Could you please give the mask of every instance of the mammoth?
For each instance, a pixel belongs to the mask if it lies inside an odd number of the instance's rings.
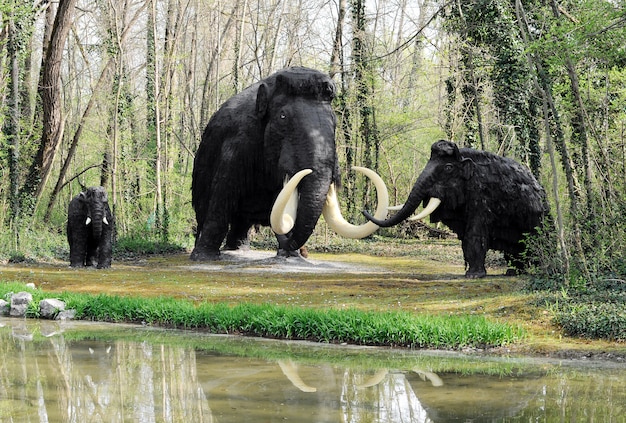
[[[102,186],[89,188],[75,196],[70,202],[68,208],[67,237],[70,249],[70,267],[94,266],[97,262],[97,268],[110,268],[112,258],[112,242],[114,227],[114,219],[108,204],[107,194]]]
[[[218,259],[224,238],[226,251],[245,248],[249,245],[248,232],[253,225],[271,226],[278,239],[278,256],[299,256],[298,251],[310,237],[322,212],[330,227],[342,236],[361,239],[375,231],[378,227],[369,221],[358,226],[348,223],[339,212],[336,188],[340,181],[335,142],[336,118],[330,104],[335,95],[335,86],[329,76],[310,68],[294,67],[281,70],[238,93],[225,102],[209,120],[195,156],[192,178],[192,205],[196,214],[197,226],[195,245],[190,258],[197,261]],[[378,196],[377,217],[385,217],[388,203],[386,187],[380,177],[369,169],[356,168],[374,181]]]
[[[377,218],[364,211],[365,217],[382,227],[393,226],[410,217],[421,202],[425,204],[424,210],[410,219],[422,219],[430,215],[431,222],[442,222],[454,232],[462,242],[463,255],[467,266],[466,278],[478,278],[486,276],[485,261],[486,254],[489,249],[502,251],[512,267],[507,274],[523,271],[528,263],[524,256],[525,246],[523,240],[527,234],[534,234],[549,212],[545,191],[527,168],[511,159],[469,148],[458,148],[454,142],[439,140],[432,145],[430,159],[414,184],[406,201],[396,214],[385,220]]]

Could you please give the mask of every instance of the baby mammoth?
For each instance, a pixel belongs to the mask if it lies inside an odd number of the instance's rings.
[[[492,249],[502,251],[513,268],[508,273],[524,270],[528,263],[524,254],[525,248],[523,241],[526,235],[536,233],[538,228],[549,214],[545,191],[527,168],[511,159],[469,148],[458,148],[454,142],[441,140],[432,144],[430,160],[418,178],[402,208],[387,220],[377,219],[365,212],[366,217],[378,225],[384,227],[395,225],[408,218],[421,203],[427,204],[424,210],[412,219],[421,219],[429,215],[432,222],[442,222],[455,232],[461,241],[465,260],[468,266],[466,278],[478,278],[486,276],[485,261],[487,250]]]
[[[110,268],[112,258],[112,241],[114,229],[114,219],[108,204],[106,190],[102,187],[92,187],[72,198],[68,208],[67,234],[70,250],[70,267],[93,266],[97,264],[97,268]]]

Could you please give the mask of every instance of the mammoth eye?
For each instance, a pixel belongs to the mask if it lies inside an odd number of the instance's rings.
[[[279,118],[282,119],[286,119],[286,113],[281,111],[279,115]]]
[[[444,168],[446,172],[451,172],[454,168],[453,164],[449,163],[447,163]]]

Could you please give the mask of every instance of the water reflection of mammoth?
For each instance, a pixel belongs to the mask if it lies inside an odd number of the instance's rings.
[[[422,202],[428,203],[424,211],[411,219],[421,219],[430,215],[431,222],[442,222],[457,234],[462,243],[464,258],[469,267],[465,277],[476,278],[486,276],[485,261],[487,250],[492,249],[504,252],[506,258],[516,271],[522,270],[528,265],[523,255],[526,246],[522,241],[527,233],[534,233],[549,212],[545,192],[529,170],[515,161],[483,151],[467,148],[459,148],[452,142],[441,140],[432,145],[430,159],[414,184],[406,201],[398,212],[386,220],[377,219],[364,212],[371,221],[382,227],[393,226],[408,218]]]
[[[449,373],[438,373],[442,382],[440,386],[435,387],[411,374],[406,375],[407,380],[420,403],[430,420],[434,422],[445,421],[502,421],[502,419],[514,417],[519,418],[525,414],[535,411],[527,405],[535,398],[542,395],[542,391],[545,387],[545,381],[542,374],[529,374],[522,376],[508,377],[500,375],[496,375]],[[520,421],[534,421],[530,414],[527,419],[520,419]]]
[[[303,392],[317,392],[317,387],[310,385],[303,381],[299,373],[297,364],[290,360],[280,360],[278,363],[283,373],[294,386]],[[358,389],[363,389],[375,386],[383,382],[389,373],[389,369],[379,369],[372,375],[362,375],[362,380],[354,386]],[[428,380],[434,386],[441,386],[443,383],[436,373],[416,368],[412,370],[412,371],[424,380]]]
[[[355,400],[348,392],[350,387],[356,392],[373,392],[374,396],[357,394],[357,402],[368,401],[377,401],[385,407],[390,403],[402,404],[400,410],[406,415],[412,413],[428,417],[423,421],[473,421],[480,417],[481,421],[494,421],[523,414],[527,410],[528,404],[533,398],[541,394],[544,384],[543,375],[539,373],[507,378],[500,375],[493,376],[484,374],[436,373],[416,367],[403,372],[391,372],[386,369],[381,369],[372,374],[352,374],[353,385],[341,384],[342,401]],[[317,374],[302,376],[299,366],[291,360],[282,360],[278,362],[283,373],[296,388],[304,393],[318,393],[323,390],[328,394],[337,389],[336,381],[328,380],[329,374],[320,369]],[[368,391],[367,388],[372,388],[382,386],[378,390]]]
[[[339,183],[339,170],[335,142],[336,118],[330,104],[336,90],[333,82],[327,75],[312,69],[296,67],[282,70],[245,89],[225,102],[211,118],[205,129],[195,157],[192,182],[192,204],[196,214],[197,226],[195,246],[191,256],[193,260],[217,259],[225,237],[225,249],[232,250],[247,246],[249,229],[256,224],[271,225],[279,240],[279,253],[286,255],[297,255],[297,250],[308,240],[322,212],[329,226],[341,235],[360,239],[376,230],[377,226],[369,222],[359,226],[351,225],[341,217],[335,192],[335,185]],[[385,216],[387,204],[386,189],[379,177],[377,184],[380,216]]]

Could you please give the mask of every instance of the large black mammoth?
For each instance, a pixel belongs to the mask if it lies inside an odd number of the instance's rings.
[[[414,184],[406,201],[396,214],[385,220],[363,213],[373,222],[382,227],[393,226],[410,217],[422,201],[426,205],[423,211],[410,219],[422,219],[430,215],[431,222],[442,222],[455,232],[461,241],[465,261],[468,266],[466,277],[477,278],[486,276],[485,261],[486,254],[489,249],[502,251],[512,267],[510,273],[524,270],[528,264],[523,240],[529,234],[535,234],[549,213],[545,191],[527,168],[511,159],[469,148],[458,148],[454,142],[440,140],[432,145],[430,159]]]
[[[209,260],[218,258],[225,237],[225,249],[234,250],[248,245],[248,231],[254,225],[271,225],[278,239],[279,255],[298,255],[297,251],[310,237],[322,212],[330,227],[341,235],[360,239],[375,231],[378,227],[370,222],[357,226],[347,223],[339,211],[335,188],[341,182],[335,143],[336,118],[330,104],[335,95],[335,86],[329,76],[309,68],[295,67],[282,70],[245,89],[225,102],[208,122],[195,157],[192,179],[192,205],[196,213],[197,227],[195,245],[191,255],[191,260]],[[385,217],[387,210],[387,191],[381,179],[371,170],[358,168],[373,180],[377,190],[377,217]]]

